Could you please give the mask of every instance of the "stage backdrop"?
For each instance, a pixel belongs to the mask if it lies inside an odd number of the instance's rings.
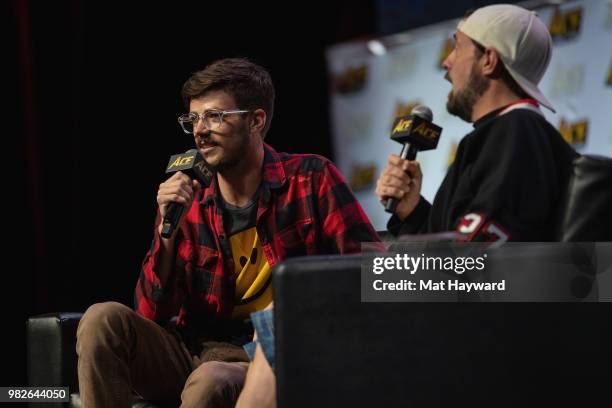
[[[453,158],[456,148],[462,137],[472,130],[472,126],[447,113],[445,107],[451,84],[443,79],[445,73],[440,64],[452,49],[452,35],[459,20],[453,20],[378,39],[378,42],[357,41],[335,45],[327,49],[326,55],[330,80],[331,112],[336,163],[348,180],[375,227],[380,230],[385,228],[388,216],[374,194],[376,180],[385,165],[389,153],[399,154],[401,146],[389,139],[392,122],[396,116],[408,114],[415,104],[424,104],[432,109],[435,123],[443,127],[442,135],[437,149],[420,153],[418,157],[424,174],[422,193],[431,202]],[[554,53],[548,70],[539,86],[557,109],[556,115],[544,108],[545,116],[579,152],[612,156],[612,2],[605,0],[586,0],[539,8],[536,12],[548,26],[554,40]]]

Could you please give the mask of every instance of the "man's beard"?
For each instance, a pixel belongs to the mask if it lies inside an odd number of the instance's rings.
[[[215,172],[222,172],[236,167],[247,155],[247,153],[250,148],[248,130],[248,126],[245,124],[244,129],[240,129],[238,134],[234,135],[240,139],[235,141],[232,148],[226,145],[222,147],[223,154],[217,163],[209,163]]]
[[[490,83],[489,79],[477,73],[476,66],[475,63],[472,67],[468,81],[464,89],[453,93],[453,91],[449,92],[446,108],[450,114],[457,116],[467,122],[472,122],[472,116],[474,105],[489,87]]]

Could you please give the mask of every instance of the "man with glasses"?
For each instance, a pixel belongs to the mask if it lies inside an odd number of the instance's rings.
[[[181,399],[183,407],[234,406],[243,385],[249,360],[242,347],[252,339],[252,326],[244,320],[252,313],[271,305],[271,268],[287,257],[316,254],[336,254],[360,252],[361,242],[379,242],[378,236],[344,180],[332,163],[320,156],[279,153],[263,142],[273,116],[274,90],[270,76],[263,68],[245,59],[222,59],[192,75],[183,86],[182,95],[190,113],[179,116],[180,127],[194,140],[197,148],[216,173],[213,183],[205,188],[179,171],[160,185],[157,195],[158,211],[152,245],[145,258],[135,292],[135,311],[112,301],[91,306],[82,318],[77,334],[78,370],[82,405],[88,407],[129,407],[133,391],[148,400]],[[168,238],[161,238],[161,224],[170,203],[180,203],[186,208],[175,232]],[[163,325],[174,316],[178,316],[175,329]]]

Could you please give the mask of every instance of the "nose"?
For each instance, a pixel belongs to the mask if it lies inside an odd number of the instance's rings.
[[[452,59],[454,56],[455,52],[454,48],[449,55],[445,58],[442,64],[443,68],[448,72],[451,68],[452,64]]]
[[[194,136],[205,137],[209,135],[210,133],[210,129],[208,129],[205,125],[203,120],[199,119],[194,123],[194,125],[193,132]]]

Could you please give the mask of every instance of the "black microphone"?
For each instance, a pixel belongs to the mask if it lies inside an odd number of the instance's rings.
[[[214,171],[199,152],[195,149],[191,149],[184,153],[171,156],[166,170],[166,174],[181,171],[192,179],[198,180],[203,187],[208,187],[211,183],[214,176]],[[175,202],[169,202],[162,224],[161,236],[168,239],[176,228],[185,208],[182,204]]]
[[[415,160],[418,151],[430,150],[436,148],[442,131],[442,128],[432,123],[433,117],[432,111],[427,107],[423,105],[418,105],[412,110],[410,115],[399,117],[394,121],[393,128],[390,138],[395,141],[403,145],[400,155],[400,159]],[[398,198],[388,198],[385,204],[385,212],[394,213],[399,202]]]

